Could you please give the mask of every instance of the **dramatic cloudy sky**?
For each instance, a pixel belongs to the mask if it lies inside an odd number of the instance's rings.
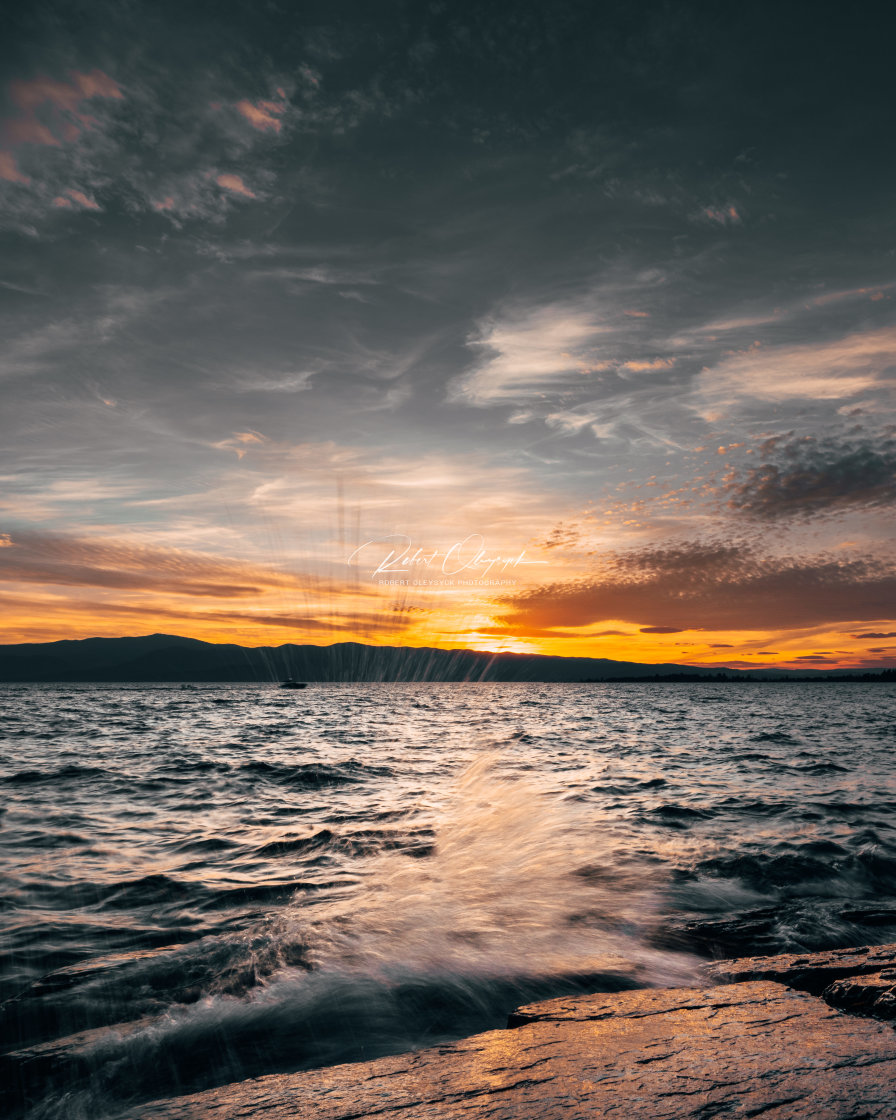
[[[891,46],[874,15],[822,4],[368,0],[360,3],[31,2],[10,8],[2,44],[0,151],[3,328],[0,595],[6,642],[161,631],[250,644],[349,640],[551,652],[712,665],[896,665],[896,566],[893,561],[896,250]]]

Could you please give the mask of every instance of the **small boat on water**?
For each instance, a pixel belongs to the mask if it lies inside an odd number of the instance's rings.
[[[288,678],[281,682],[280,688],[287,689],[303,689],[307,687],[307,683],[303,681],[297,681],[291,678]]]

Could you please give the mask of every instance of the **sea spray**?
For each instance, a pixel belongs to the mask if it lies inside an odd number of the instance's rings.
[[[87,1036],[68,1055],[69,1080],[62,1078],[56,1107],[46,1100],[32,1120],[101,1115],[126,1101],[197,1089],[253,1075],[377,1057],[504,1026],[508,1012],[525,1001],[585,990],[611,991],[645,985],[686,983],[695,976],[695,962],[688,956],[647,948],[643,934],[654,910],[659,879],[644,866],[633,867],[586,823],[578,806],[549,793],[528,774],[516,772],[509,753],[484,752],[463,771],[428,824],[435,837],[427,855],[414,857],[394,850],[366,858],[359,887],[313,906],[299,896],[290,908],[248,930],[181,950],[181,956],[215,951],[218,963],[204,996],[191,1004],[172,1004],[164,1015]]]
[[[311,963],[323,970],[355,968],[386,978],[400,972],[514,977],[564,976],[608,968],[637,972],[644,983],[679,980],[691,969],[689,960],[648,951],[643,934],[655,913],[662,880],[655,869],[616,847],[620,837],[603,835],[577,804],[553,795],[527,773],[516,771],[510,753],[485,751],[460,774],[431,824],[435,839],[429,857],[413,860],[391,851],[368,860],[360,887],[340,902],[329,903],[311,926]]]

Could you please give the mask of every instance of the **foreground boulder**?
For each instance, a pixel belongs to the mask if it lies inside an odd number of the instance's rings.
[[[746,958],[719,962],[707,970],[712,979],[733,981],[770,980],[819,996],[831,1006],[852,1013],[887,1020],[896,1020],[896,945],[842,949],[810,954],[784,954],[779,956]]]
[[[781,983],[752,980],[702,989],[643,990],[556,999],[519,1008],[511,1017],[512,1029],[488,1032],[451,1044],[396,1057],[293,1074],[265,1076],[186,1097],[155,1101],[120,1114],[130,1120],[227,1120],[241,1116],[261,1120],[358,1120],[365,1117],[423,1120],[578,1120],[617,1117],[627,1120],[704,1120],[768,1116],[772,1120],[893,1120],[896,1115],[896,1034],[890,1025],[841,1013],[809,993],[786,989]]]
[[[716,962],[707,968],[708,976],[717,982],[736,982],[750,980],[773,980],[791,987],[819,995],[835,981],[848,977],[872,974],[883,970],[896,968],[896,944],[837,949],[822,952],[741,958]]]

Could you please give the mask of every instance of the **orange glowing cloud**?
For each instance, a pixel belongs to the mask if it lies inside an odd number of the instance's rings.
[[[738,224],[742,221],[741,216],[735,206],[730,204],[724,207],[705,207],[702,212],[703,218],[721,225]]]
[[[57,208],[71,209],[77,207],[87,210],[98,211],[102,208],[92,199],[91,199],[82,192],[74,189],[67,189],[64,196],[57,196],[53,201],[52,205]]]
[[[622,368],[634,372],[647,372],[665,369],[672,368],[675,364],[673,359],[665,359],[660,358],[652,360],[636,360],[628,361],[622,364]]]
[[[5,640],[41,640],[51,626],[56,636],[114,635],[133,632],[133,619],[140,619],[141,628],[162,629],[208,640],[238,641],[250,645],[267,643],[272,628],[291,637],[321,641],[332,635],[379,643],[419,627],[427,612],[403,604],[374,584],[282,570],[273,565],[218,556],[121,538],[86,538],[60,534],[17,532],[0,539],[0,607],[4,611]]]
[[[89,73],[71,72],[69,82],[42,76],[31,80],[16,80],[9,84],[9,99],[18,111],[18,115],[5,119],[0,125],[5,147],[0,152],[0,179],[25,185],[31,182],[30,177],[21,172],[13,150],[24,145],[57,147],[74,141],[86,130],[96,126],[96,119],[84,111],[82,104],[97,98],[122,99],[124,95],[116,82],[100,70],[95,69]],[[71,191],[67,193],[84,209],[99,208],[88,200],[82,203]],[[72,204],[56,199],[52,205],[66,207]]]
[[[283,123],[279,118],[284,112],[286,108],[285,101],[262,100],[254,103],[244,98],[235,105],[237,110],[257,131],[265,131],[280,132]]]
[[[20,115],[3,122],[3,133],[11,145],[30,144],[58,146],[61,141],[72,141],[86,128],[92,127],[96,120],[83,111],[82,104],[95,98],[122,99],[124,95],[116,82],[102,71],[96,69],[88,73],[72,72],[68,82],[45,77],[11,82],[9,86],[10,101],[20,110]],[[49,114],[41,118],[37,113],[49,105]]]
[[[29,116],[9,120],[4,123],[4,134],[7,141],[11,146],[18,146],[24,144],[30,144],[50,146],[60,146],[60,141],[48,127],[34,116]],[[71,127],[75,127],[70,122],[59,130],[68,133]]]
[[[218,449],[234,451],[240,460],[246,455],[246,444],[262,445],[266,442],[266,437],[260,433],[255,431],[233,432],[233,438],[220,441],[212,446]]]
[[[235,174],[229,173],[225,173],[217,176],[215,182],[223,189],[233,194],[252,199],[258,198],[256,194],[248,188],[241,177]]]
[[[47,102],[62,110],[75,112],[81,101],[97,97],[121,99],[124,95],[117,83],[102,71],[95,69],[88,73],[72,72],[70,82],[59,81],[45,77],[29,80],[12,81],[9,87],[11,100],[23,111],[28,112]]]
[[[21,172],[12,153],[8,151],[0,151],[0,178],[9,182],[27,184],[31,182],[30,178]]]

